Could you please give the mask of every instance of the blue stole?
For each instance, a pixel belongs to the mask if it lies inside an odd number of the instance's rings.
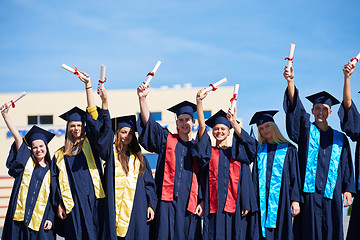
[[[284,143],[278,144],[275,154],[270,181],[268,201],[267,202],[266,195],[266,182],[267,160],[267,142],[265,144],[258,146],[257,153],[257,159],[259,178],[259,190],[260,206],[261,220],[262,236],[266,237],[266,228],[276,228],[277,215],[280,191],[281,187],[282,177],[284,162],[288,147],[288,143]]]
[[[317,167],[318,155],[320,144],[320,132],[313,123],[310,127],[309,139],[309,143],[307,163],[305,176],[304,187],[303,191],[309,193],[315,193],[315,183]],[[333,198],[333,193],[336,183],[338,173],[338,169],[343,143],[343,134],[333,129],[333,142],[331,155],[327,180],[324,192],[324,197],[331,199]]]

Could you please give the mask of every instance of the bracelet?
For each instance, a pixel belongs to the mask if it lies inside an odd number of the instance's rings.
[[[91,89],[92,87],[91,85],[90,87],[86,87],[86,89]]]

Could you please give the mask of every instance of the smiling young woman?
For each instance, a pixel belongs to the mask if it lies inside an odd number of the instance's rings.
[[[7,212],[2,235],[2,239],[55,239],[54,222],[54,213],[50,199],[50,166],[51,160],[48,147],[47,145],[55,135],[34,125],[25,136],[23,140],[14,124],[12,122],[8,114],[9,109],[8,107],[1,113],[9,130],[13,135],[15,142],[12,146],[6,164],[10,175],[15,178]]]

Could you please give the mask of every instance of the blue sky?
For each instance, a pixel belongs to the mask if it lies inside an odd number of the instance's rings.
[[[290,43],[296,44],[294,59],[295,79],[302,98],[315,92],[326,90],[342,100],[343,77],[341,67],[360,52],[360,27],[358,15],[360,2],[355,0],[345,1],[264,1],[239,0],[235,1],[176,1],[170,0],[144,1],[68,1],[0,0],[0,76],[1,86],[0,93],[5,93],[83,90],[83,86],[70,74],[59,67],[63,63],[76,67],[89,73],[95,83],[99,77],[100,64],[105,64],[107,68],[107,89],[135,89],[145,78],[146,73],[152,69],[158,59],[163,61],[156,76],[150,84],[156,88],[166,85],[170,87],[176,84],[190,83],[194,86],[200,88],[225,77],[230,81],[226,84],[232,86],[236,83],[240,85],[238,101],[238,117],[242,117],[247,124],[253,113],[259,110],[278,109],[282,112],[275,117],[279,125],[283,125],[282,99],[286,84],[282,74]],[[360,87],[357,81],[360,77],[360,70],[355,70],[352,83],[354,100],[360,104],[360,97],[355,94]],[[329,123],[339,130],[338,118],[335,114]],[[305,107],[310,110],[311,106],[304,100]]]

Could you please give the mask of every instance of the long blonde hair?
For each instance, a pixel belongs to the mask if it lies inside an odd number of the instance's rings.
[[[81,150],[85,139],[85,128],[84,123],[82,123],[81,132],[81,134],[79,142],[75,145],[75,141],[72,134],[70,130],[70,124],[67,124],[67,130],[65,140],[65,148],[64,155],[73,156],[77,155]],[[76,150],[74,152],[74,147],[77,146]]]
[[[271,128],[272,129],[273,139],[277,144],[282,143],[290,143],[281,133],[279,129],[275,123],[276,122],[267,122]],[[259,129],[258,130],[258,141],[259,145],[261,145],[267,142],[266,139],[261,136]]]
[[[132,129],[130,130],[133,136],[132,140],[129,144],[128,146],[128,150],[135,156],[134,167],[136,159],[138,159],[140,163],[139,171],[139,175],[143,176],[144,174],[145,168],[145,164],[143,155],[141,151],[141,149],[136,137],[135,133]],[[121,128],[116,131],[115,138],[115,145],[119,162],[121,163],[123,169],[126,174],[127,175],[129,171],[129,162],[126,155],[125,150],[123,146],[119,140],[118,141]]]

